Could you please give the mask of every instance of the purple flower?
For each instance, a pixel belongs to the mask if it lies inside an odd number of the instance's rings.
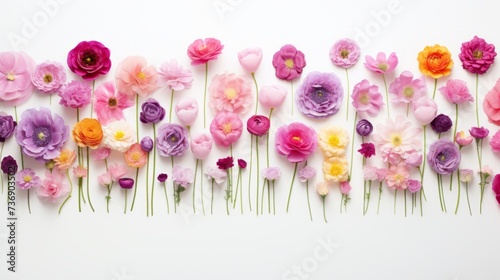
[[[153,148],[153,144],[154,146],[153,140],[148,136],[144,136],[146,137],[143,137],[140,143],[142,150],[146,151],[144,152],[150,152]]]
[[[489,131],[487,128],[481,127],[472,127],[469,131],[471,136],[473,136],[476,140],[483,139],[487,137],[489,133]]]
[[[21,146],[23,153],[37,160],[44,161],[58,157],[61,149],[69,136],[69,128],[65,123],[63,118],[56,114],[52,115],[50,110],[41,106],[39,110],[33,109],[28,109],[22,113],[15,135],[17,143]]]
[[[140,121],[143,123],[156,123],[164,119],[165,115],[165,110],[159,103],[156,99],[152,98],[148,98],[142,105],[142,111],[140,114]]]
[[[298,89],[296,93],[296,102],[299,110],[306,116],[314,118],[324,118],[336,114],[341,106],[343,97],[343,90],[340,79],[334,73],[327,73],[313,72],[308,74],[303,83]]]
[[[427,155],[427,161],[429,165],[439,174],[444,175],[448,175],[455,171],[458,167],[460,163],[461,157],[458,147],[450,140],[440,139],[431,144],[429,151]]]
[[[305,182],[315,176],[317,172],[316,168],[315,168],[311,166],[305,166],[305,167],[301,169],[298,173],[298,177],[301,182]]]
[[[179,125],[170,123],[167,123],[160,126],[158,130],[158,134],[156,138],[156,146],[158,150],[160,155],[164,157],[175,156],[182,156],[187,149],[189,145],[188,137],[188,133],[187,129]]]
[[[234,166],[234,162],[233,157],[229,156],[229,157],[219,159],[217,162],[217,165],[219,169],[226,170]]]
[[[282,172],[280,168],[278,167],[270,167],[268,168],[264,168],[262,171],[263,177],[268,180],[271,181],[278,179],[281,175]]]
[[[31,80],[34,86],[41,92],[46,94],[51,93],[58,92],[61,87],[66,81],[66,75],[63,67],[60,63],[56,62],[46,62],[37,66],[34,71],[32,75]]]
[[[118,180],[120,187],[124,189],[131,189],[134,185],[134,179],[130,178],[122,178]]]
[[[405,183],[407,183],[407,187],[410,192],[413,193],[414,193],[420,190],[421,189],[421,185],[420,181],[411,179],[410,179]]]
[[[185,188],[188,187],[189,184],[193,183],[194,177],[194,175],[192,169],[188,168],[183,168],[179,166],[175,166],[172,171],[172,175],[174,183],[181,186]]]
[[[442,114],[439,114],[432,120],[430,124],[433,130],[437,133],[442,133],[447,132],[451,128],[453,124],[451,119],[446,115]]]
[[[157,176],[157,180],[160,182],[164,182],[168,179],[168,175],[165,173],[161,173]]]
[[[242,159],[239,159],[237,160],[239,168],[243,169],[246,168],[247,164],[247,163],[246,161]]]
[[[16,179],[15,177],[16,183],[18,188],[26,190],[27,189],[39,187],[41,184],[41,180],[39,176],[36,176],[36,174],[33,170],[29,168],[25,168],[16,174]]]
[[[373,143],[362,143],[361,146],[361,148],[357,151],[366,158],[370,158],[371,156],[375,155],[375,147]]]
[[[373,125],[368,120],[364,119],[363,119],[359,121],[356,126],[356,131],[359,135],[364,137],[368,136],[372,133],[373,129]]]
[[[332,63],[345,69],[349,68],[355,64],[359,60],[360,52],[360,48],[356,41],[347,38],[336,41],[330,50],[330,58]]]
[[[474,36],[474,38],[470,41],[463,43],[461,47],[461,53],[459,54],[459,58],[462,63],[462,67],[471,73],[478,74],[484,74],[490,67],[493,63],[496,55],[495,48],[493,44],[488,44],[484,39]]]
[[[107,74],[111,67],[110,52],[108,48],[98,41],[82,41],[73,49],[68,53],[67,60],[67,64],[71,71],[80,76],[85,80],[95,80],[101,75]]]
[[[0,114],[0,142],[4,142],[12,135],[17,124],[10,115],[5,115],[1,113]]]
[[[1,170],[6,174],[14,174],[17,172],[18,168],[17,162],[13,157],[9,155],[4,157],[1,162]]]
[[[71,81],[71,82],[63,86],[58,94],[61,98],[59,104],[60,104],[66,107],[75,108],[80,108],[85,106],[89,104],[91,100],[91,94],[92,90],[90,84],[84,81]]]

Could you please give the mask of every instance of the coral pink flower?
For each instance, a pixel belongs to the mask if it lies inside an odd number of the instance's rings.
[[[212,82],[209,88],[210,96],[210,104],[211,108],[215,113],[222,112],[232,112],[238,114],[242,114],[248,111],[253,102],[251,86],[250,82],[242,77],[231,73],[231,74],[216,75],[212,80]]]
[[[147,153],[144,151],[139,143],[134,143],[124,154],[126,164],[131,167],[139,168],[145,165],[147,160]]]
[[[489,141],[491,147],[494,153],[495,152],[500,152],[500,130],[499,130],[491,137],[490,142]]]
[[[113,82],[109,81],[102,84],[96,89],[94,94],[95,98],[94,108],[96,112],[98,120],[102,125],[106,125],[114,121],[126,119],[123,113],[123,110],[130,107],[134,105],[134,101],[122,92],[117,90]]]
[[[372,136],[376,146],[386,160],[388,155],[393,154],[405,160],[410,155],[420,150],[421,146],[420,134],[421,130],[420,128],[415,128],[412,123],[408,121],[405,117],[398,115],[395,120],[388,119],[385,125],[380,123],[377,127],[377,133]]]
[[[438,109],[436,103],[433,99],[426,96],[424,96],[413,102],[413,111],[414,115],[418,122],[422,125],[426,125],[430,123],[436,117]]]
[[[118,66],[116,72],[116,86],[118,90],[131,97],[137,94],[142,97],[146,97],[153,93],[157,88],[158,74],[154,66],[148,66],[145,58],[138,56],[131,56],[124,59]]]
[[[218,145],[225,147],[229,147],[231,145],[239,139],[242,133],[243,124],[241,120],[237,114],[229,112],[219,112],[215,117],[211,123],[210,128],[210,132],[213,138],[214,142]]]
[[[193,75],[190,69],[184,69],[174,58],[168,62],[163,63],[159,69],[158,74],[158,85],[161,87],[166,86],[170,89],[177,91],[185,89],[190,89],[192,85],[193,79]]]
[[[370,85],[368,80],[364,79],[359,83],[354,86],[352,96],[352,104],[356,109],[357,112],[360,113],[366,112],[368,115],[373,116],[377,115],[381,108],[384,104],[383,97],[378,90],[378,86],[374,85]]]
[[[388,92],[394,95],[391,103],[399,104],[397,103],[409,103],[420,98],[425,95],[426,89],[425,83],[424,79],[413,79],[413,74],[409,71],[403,71],[400,76],[393,81],[389,86]]]
[[[31,75],[35,68],[35,61],[29,56],[23,52],[2,52],[0,55],[0,101],[6,102],[6,105],[13,106],[19,105],[29,99],[33,91],[33,85],[31,81]]]
[[[191,65],[195,65],[204,64],[211,60],[215,60],[221,53],[224,47],[218,39],[212,38],[205,38],[204,40],[200,39],[195,40],[192,44],[189,45],[187,52],[187,54],[190,58],[192,60]]]
[[[488,118],[489,122],[490,122],[496,125],[500,125],[500,79],[498,79],[494,87],[487,93],[483,102],[483,109]]]
[[[287,44],[282,47],[279,51],[274,54],[272,63],[276,70],[275,74],[277,78],[284,80],[291,81],[300,76],[303,70],[306,65],[305,57],[303,53],[297,50],[293,45]]]
[[[385,177],[386,182],[387,186],[391,189],[396,189],[403,190],[407,188],[407,182],[409,178],[410,173],[408,167],[407,167],[403,164],[399,164],[397,165],[393,165],[389,168],[386,176]]]
[[[275,137],[275,146],[276,150],[279,154],[287,157],[288,161],[295,163],[301,162],[307,160],[311,154],[315,151],[318,143],[318,138],[316,133],[313,128],[310,127],[298,122],[295,122],[288,125],[281,126],[277,131]]]
[[[273,85],[271,86],[262,86],[259,93],[258,99],[260,104],[264,107],[270,109],[272,109],[280,107],[284,102],[286,98],[287,93],[287,89],[284,87],[280,85]]]
[[[42,181],[41,185],[38,189],[38,196],[51,202],[56,202],[60,197],[64,197],[69,193],[69,189],[67,185],[63,184],[64,178],[64,173],[57,169],[51,171],[46,171],[46,177]]]
[[[73,174],[78,178],[82,178],[87,177],[87,168],[84,167],[80,165],[73,167]]]
[[[455,104],[462,104],[468,102],[474,102],[474,99],[471,94],[470,94],[465,81],[457,79],[449,79],[444,87],[439,88],[439,90],[445,98],[448,101]]]
[[[241,66],[247,71],[254,74],[260,65],[263,56],[262,49],[258,47],[255,48],[249,48],[238,52],[238,59],[240,63]]]
[[[385,53],[379,52],[375,60],[373,57],[367,55],[365,58],[365,62],[364,64],[366,68],[376,73],[384,74],[387,73],[392,72],[398,64],[398,59],[395,53],[394,52],[390,54],[388,58],[387,59]]]

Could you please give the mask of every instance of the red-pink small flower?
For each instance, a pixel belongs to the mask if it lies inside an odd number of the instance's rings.
[[[281,126],[277,131],[275,137],[275,146],[277,153],[287,157],[288,161],[295,163],[301,162],[307,160],[311,154],[315,151],[318,143],[318,138],[316,133],[313,128],[298,122],[295,122],[288,125]]]
[[[474,98],[472,96],[469,92],[466,82],[462,80],[456,79],[449,79],[445,86],[441,87],[439,90],[445,98],[448,101],[455,104],[462,104],[468,102],[474,102]]]
[[[240,137],[242,133],[243,124],[241,120],[237,114],[229,112],[219,112],[215,117],[211,123],[210,128],[210,132],[216,144],[224,147],[228,147],[237,141]]]
[[[463,43],[461,47],[461,53],[459,54],[459,58],[462,63],[462,67],[471,73],[484,74],[492,65],[497,54],[495,51],[495,46],[492,44],[488,44],[484,39],[474,36],[474,38],[470,41]]]
[[[389,86],[389,93],[393,94],[392,103],[398,104],[399,103],[405,103],[407,104],[424,96],[426,92],[426,88],[424,79],[413,79],[413,74],[409,71],[403,71],[400,76],[393,81]]]
[[[218,39],[212,38],[207,38],[203,40],[199,39],[196,40],[188,47],[187,54],[190,58],[192,60],[191,65],[195,65],[204,64],[211,60],[215,60],[222,51],[224,47]]]
[[[352,95],[351,96],[353,100],[352,103],[358,113],[366,112],[368,115],[373,116],[377,115],[381,108],[384,104],[383,97],[378,90],[378,86],[374,85],[370,85],[368,80],[364,79],[359,83],[354,86]]]
[[[154,66],[148,65],[146,59],[140,56],[131,56],[124,59],[118,66],[116,72],[116,88],[131,98],[137,94],[143,97],[146,97],[152,94],[158,87],[158,74]]]
[[[340,182],[340,187],[341,193],[345,195],[349,194],[352,188],[349,182],[350,181],[342,181],[344,182]]]
[[[248,111],[253,102],[252,93],[252,88],[249,80],[231,73],[227,74],[215,75],[209,88],[210,96],[210,107],[215,113],[222,112],[233,112],[237,114],[243,114]]]
[[[110,50],[101,43],[97,41],[82,41],[69,52],[67,58],[67,64],[71,71],[80,76],[85,80],[95,80],[101,75],[107,74],[110,69],[112,64],[110,58]]]
[[[388,58],[387,58],[385,53],[379,52],[376,58],[374,58],[370,56],[365,56],[365,62],[364,64],[366,68],[376,73],[384,74],[387,73],[392,72],[398,64],[398,59],[395,53],[394,52],[390,54]]]
[[[276,70],[275,74],[277,78],[284,80],[291,81],[300,76],[303,69],[306,65],[305,57],[303,53],[295,48],[293,45],[287,44],[280,48],[280,50],[274,54],[272,63]]]
[[[373,143],[363,143],[362,142],[361,147],[358,151],[362,156],[366,158],[370,158],[371,156],[375,155],[375,147]]]

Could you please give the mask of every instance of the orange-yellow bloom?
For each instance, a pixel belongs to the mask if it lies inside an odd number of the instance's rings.
[[[55,163],[55,167],[56,167],[61,170],[67,170],[75,162],[76,158],[76,154],[75,150],[68,149],[64,149],[57,158],[54,159]]]
[[[95,150],[103,140],[103,131],[101,126],[98,120],[89,118],[86,118],[75,124],[72,133],[72,137],[79,147],[89,147]]]
[[[417,59],[419,63],[419,69],[424,75],[429,76],[436,79],[441,77],[450,75],[452,66],[454,64],[451,57],[451,54],[447,48],[438,44],[432,46],[426,46],[418,55]]]
[[[147,160],[147,154],[141,147],[139,143],[135,143],[124,153],[126,164],[132,167],[140,168],[140,167],[144,166]]]

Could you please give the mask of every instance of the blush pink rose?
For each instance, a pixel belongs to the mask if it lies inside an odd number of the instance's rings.
[[[207,38],[203,40],[199,39],[195,40],[188,48],[187,53],[191,60],[192,60],[191,65],[195,65],[204,64],[211,60],[215,60],[222,51],[224,47],[218,39],[212,38]]]
[[[175,107],[175,112],[178,118],[181,123],[187,126],[191,126],[195,121],[198,115],[198,104],[195,98],[185,98],[178,102],[176,106]]]
[[[191,137],[190,146],[192,152],[195,157],[196,158],[202,160],[206,159],[211,151],[213,143],[213,140],[210,134],[204,133],[200,133],[202,134],[197,134]]]
[[[124,59],[118,66],[116,72],[116,86],[118,90],[129,96],[134,96],[137,94],[143,97],[146,97],[152,94],[158,87],[158,74],[154,66],[148,66],[145,58],[140,56],[131,56]]]
[[[46,171],[45,177],[42,181],[42,183],[38,190],[37,194],[41,198],[51,202],[57,202],[59,198],[66,196],[69,192],[69,188],[68,185],[63,183],[65,177],[64,173],[57,169],[54,169],[52,172]]]
[[[262,86],[259,93],[258,99],[260,104],[264,107],[270,109],[272,109],[280,107],[284,102],[286,98],[287,93],[287,89],[284,87],[280,85],[272,85],[270,86]]]
[[[301,162],[307,160],[312,153],[316,150],[318,139],[317,135],[313,128],[310,127],[298,122],[295,122],[288,125],[284,125],[277,130],[275,137],[275,148],[278,153],[279,154],[287,157],[288,161],[295,163]]]
[[[231,73],[229,74],[223,74],[214,76],[211,84],[209,88],[210,96],[210,107],[215,113],[222,112],[233,112],[237,114],[243,114],[248,111],[252,104],[253,99],[252,96],[252,88],[249,81],[240,76]]]
[[[426,96],[425,96],[418,99],[414,102],[413,103],[413,111],[414,115],[418,122],[422,125],[426,125],[430,123],[436,116],[438,110],[437,105],[433,99]]]
[[[211,123],[210,128],[210,132],[212,136],[215,143],[220,146],[228,147],[237,141],[240,137],[242,133],[243,124],[241,120],[237,114],[229,112],[219,112],[215,117]]]
[[[500,79],[498,79],[494,87],[487,93],[483,102],[483,109],[488,118],[488,120],[492,123],[496,125],[500,125]]]
[[[250,48],[243,50],[238,53],[238,59],[240,63],[241,66],[247,71],[254,74],[260,65],[263,56],[262,49],[258,47],[255,48]]]

